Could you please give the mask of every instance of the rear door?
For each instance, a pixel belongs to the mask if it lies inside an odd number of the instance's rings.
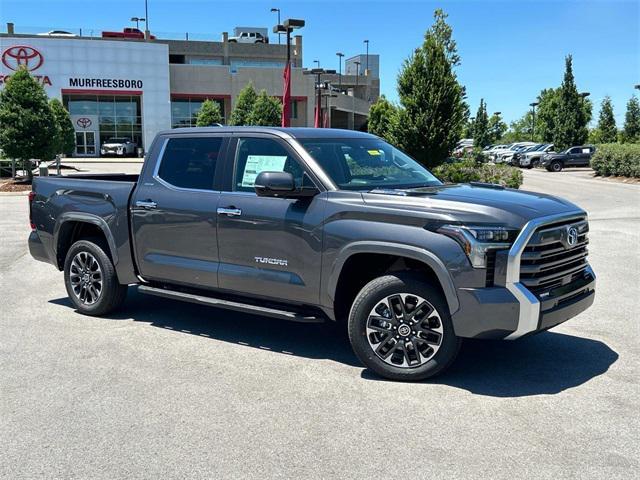
[[[164,139],[158,161],[151,172],[146,171],[132,199],[132,234],[134,241],[136,260],[140,273],[145,279],[205,288],[216,288],[218,264],[217,231],[217,216],[216,212],[221,192],[213,185],[216,170],[221,168],[228,140],[224,134],[195,135],[181,135]]]
[[[254,190],[254,181],[260,171],[286,171],[292,173],[299,186],[303,181],[314,183],[312,174],[286,142],[274,136],[254,134],[235,138],[229,151],[224,189],[220,197],[218,213],[218,239],[220,260],[219,277],[219,287],[235,293],[310,304],[318,304],[319,293],[322,238],[322,226],[324,218],[324,194],[320,193],[312,198],[294,199],[258,197]]]

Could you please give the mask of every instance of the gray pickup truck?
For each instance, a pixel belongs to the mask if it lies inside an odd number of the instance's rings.
[[[31,256],[62,269],[68,296],[80,313],[104,316],[124,303],[127,286],[135,284],[142,293],[302,322],[344,321],[354,350],[365,365],[386,378],[414,381],[436,375],[452,363],[464,338],[515,339],[550,328],[586,310],[595,298],[595,276],[587,261],[588,225],[586,212],[563,199],[486,184],[445,185],[414,160],[377,137],[349,130],[240,127],[177,129],[160,133],[152,144],[140,175],[51,176],[35,179],[29,200],[32,230],[29,240]]]

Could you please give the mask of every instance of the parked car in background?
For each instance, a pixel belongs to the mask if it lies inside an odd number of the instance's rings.
[[[566,167],[590,167],[590,161],[596,148],[590,144],[585,146],[574,146],[561,153],[552,153],[544,155],[540,161],[540,167],[545,167],[548,171],[559,172]]]
[[[493,155],[496,151],[501,150],[508,148],[509,144],[496,144],[498,145],[493,145],[487,148],[483,149],[482,154],[484,156],[489,160],[493,160]]]
[[[229,37],[228,41],[232,43],[248,43],[252,44],[259,43],[268,43],[268,38],[259,32],[242,32],[236,36]]]
[[[493,159],[495,163],[509,163],[514,153],[528,147],[535,145],[535,142],[518,142],[512,144],[507,148],[503,150],[497,150],[494,154],[494,159]]]
[[[542,145],[538,148],[524,152],[518,154],[518,166],[525,168],[532,168],[537,166],[544,155],[550,153],[554,153],[554,144],[540,144]]]
[[[39,33],[36,35],[41,36],[46,36],[65,37],[76,37],[77,35],[70,32],[65,31],[61,30],[52,30],[48,32]]]
[[[105,156],[107,155],[130,156],[134,155],[136,150],[137,144],[130,139],[125,137],[113,137],[106,140],[101,146],[100,151],[101,155]]]
[[[125,27],[122,32],[110,31],[102,31],[102,38],[116,38],[139,39],[145,39],[144,32],[136,28],[130,27]],[[150,34],[150,39],[155,39],[156,37]]]

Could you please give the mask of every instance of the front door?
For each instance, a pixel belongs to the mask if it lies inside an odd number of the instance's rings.
[[[324,193],[305,199],[293,199],[258,197],[254,190],[255,177],[262,171],[286,171],[292,173],[298,185],[308,180],[304,175],[305,168],[300,160],[287,144],[274,136],[256,136],[239,137],[235,143],[233,166],[227,174],[225,189],[221,194],[218,212],[218,240],[220,260],[219,275],[219,287],[231,292],[310,304],[318,304],[324,204]]]
[[[218,264],[217,219],[216,210],[221,193],[214,187],[215,171],[222,162],[227,141],[223,135],[180,135],[165,140],[159,155],[160,159],[153,172],[144,172],[132,200],[132,227],[137,265],[143,278],[167,283],[178,284],[201,288],[216,288]]]
[[[85,156],[96,156],[97,152],[96,139],[96,132],[92,131],[76,131],[75,134],[76,146],[75,151],[75,155],[80,157]]]

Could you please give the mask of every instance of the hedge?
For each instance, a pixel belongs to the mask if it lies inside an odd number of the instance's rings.
[[[591,166],[597,175],[606,176],[619,176],[640,178],[640,144],[601,144],[596,147],[596,151],[591,160]]]
[[[450,163],[446,163],[435,168],[433,172],[438,178],[447,183],[458,183],[479,182],[492,183],[511,188],[519,188],[523,181],[522,171],[518,168],[502,164],[497,164],[479,163],[470,159],[467,159]]]

